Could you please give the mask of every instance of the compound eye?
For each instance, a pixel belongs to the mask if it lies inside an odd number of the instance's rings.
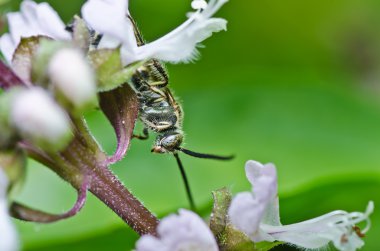
[[[171,135],[166,137],[161,140],[161,145],[166,148],[172,150],[173,150],[178,147],[181,143],[182,142],[182,138],[181,136],[177,134],[178,135]]]

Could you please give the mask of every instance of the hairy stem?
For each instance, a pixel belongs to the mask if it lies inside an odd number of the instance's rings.
[[[148,234],[156,235],[156,230],[158,223],[157,218],[143,206],[141,202],[135,198],[108,168],[100,167],[91,174],[90,191],[110,208],[139,234],[141,235]]]
[[[159,222],[157,218],[147,209],[143,205],[139,200],[134,197],[115,175],[111,172],[106,164],[106,156],[100,149],[95,141],[87,131],[86,126],[83,120],[75,120],[77,130],[75,139],[70,144],[66,150],[60,153],[49,153],[41,152],[31,147],[24,147],[28,152],[29,156],[37,160],[41,161],[61,177],[77,189],[81,186],[84,179],[88,181],[88,190],[108,206],[112,210],[135,231],[141,235],[147,234],[156,235],[156,229]]]

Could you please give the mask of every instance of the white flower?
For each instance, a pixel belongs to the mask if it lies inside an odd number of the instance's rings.
[[[24,138],[49,151],[61,150],[68,142],[72,137],[70,120],[66,113],[54,100],[49,94],[42,89],[37,87],[34,87],[29,89],[21,90],[20,93],[16,93],[11,105],[10,118],[11,123]]]
[[[183,210],[179,210],[179,215],[171,215],[163,219],[160,223],[157,230],[158,232],[158,237],[156,237],[149,235],[142,236],[136,244],[136,251],[218,251],[218,247],[213,235],[208,227],[200,217],[191,211],[181,209]]]
[[[71,40],[71,34],[65,30],[65,26],[64,24],[54,9],[47,3],[42,3],[38,4],[29,0],[24,0],[21,5],[20,12],[7,13],[7,16],[10,32],[3,35],[0,39],[0,50],[4,55],[9,64],[11,63],[13,55],[21,39],[33,36],[42,35],[58,40]]]
[[[76,108],[81,109],[87,106],[95,104],[97,99],[97,95],[96,82],[93,71],[81,51],[71,48],[64,48],[57,51],[52,57],[48,66],[48,74],[52,83]]]
[[[121,44],[122,59],[125,65],[138,61],[153,58],[174,63],[192,61],[198,54],[196,46],[201,42],[211,36],[213,32],[218,32],[222,30],[226,30],[227,21],[220,18],[211,18],[228,0],[210,0],[208,3],[203,0],[194,0],[191,5],[197,11],[189,14],[188,20],[171,32],[164,36],[150,43],[138,47],[135,37],[132,23],[127,17],[128,13],[128,0],[88,0],[86,4],[82,7],[82,15],[86,22],[95,30],[104,35],[99,44],[99,48],[114,48]]]
[[[240,193],[233,199],[229,210],[229,214],[232,224],[244,233],[255,242],[266,241],[284,241],[298,246],[303,248],[314,249],[324,247],[331,241],[337,249],[344,251],[353,251],[365,245],[360,236],[369,230],[370,222],[368,217],[373,211],[374,207],[373,202],[370,202],[365,213],[356,212],[350,213],[343,211],[335,211],[310,220],[294,224],[282,226],[279,219],[279,209],[277,193],[277,178],[275,166],[271,164],[262,165],[261,163],[254,161],[248,161],[246,165],[246,174],[253,187],[252,192],[246,192]],[[367,221],[367,226],[361,232],[355,225],[363,221]]]
[[[9,215],[8,208],[8,204],[6,199],[8,186],[9,182],[7,176],[0,165],[0,251],[15,251],[19,250],[19,241],[17,232],[13,225],[12,221]]]

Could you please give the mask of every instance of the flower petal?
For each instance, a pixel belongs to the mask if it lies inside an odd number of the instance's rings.
[[[359,237],[354,228],[356,224],[362,221],[367,221],[368,227],[361,232],[365,233],[369,228],[369,216],[373,211],[373,203],[370,201],[365,213],[356,212],[350,213],[343,211],[335,211],[313,219],[295,224],[280,226],[273,226],[262,224],[260,227],[262,231],[272,236],[275,240],[287,242],[298,246],[304,248],[312,249],[321,248],[327,245],[330,241],[333,242],[336,248],[343,251],[349,251],[358,249],[364,245],[364,243]]]
[[[261,203],[253,197],[252,193],[248,192],[243,192],[236,195],[233,199],[229,208],[229,212],[228,213],[232,224],[245,233],[250,237],[254,236],[257,232],[262,218],[264,214],[265,208],[265,204]]]
[[[138,48],[137,59],[140,60],[148,58],[155,58],[174,63],[194,61],[198,55],[196,48],[197,44],[211,36],[213,32],[218,32],[222,30],[226,30],[227,21],[220,18],[211,18],[228,0],[210,0],[206,7],[200,0],[194,0],[191,5],[200,9],[196,13],[191,13],[189,19],[177,28],[161,38]]]
[[[162,220],[158,227],[158,233],[159,237],[147,236],[143,237],[137,242],[136,251],[189,251],[193,250],[202,251],[217,251],[218,249],[215,239],[210,230],[203,220],[196,214],[190,211],[181,209],[178,215],[170,215]]]
[[[139,240],[136,245],[136,251],[170,251],[161,240],[153,236],[149,235],[143,235]]]
[[[174,30],[175,36],[171,33],[153,42],[137,48],[137,59],[156,58],[165,61],[174,63],[191,61],[197,58],[198,54],[196,47],[198,43],[199,43],[211,36],[213,32],[218,32],[222,30],[226,30],[227,21],[219,18],[205,20],[201,19],[195,21],[187,27],[180,31]]]
[[[112,45],[116,44],[114,38],[121,43],[129,50],[133,50],[137,47],[137,43],[135,37],[133,27],[130,21],[127,17],[128,13],[128,0],[89,0],[82,6],[82,15],[84,19],[93,29],[102,34],[108,36],[107,41],[111,40],[113,41]],[[101,48],[115,48],[113,47],[105,47],[104,43],[100,43]]]
[[[16,46],[11,37],[10,34],[7,33],[0,37],[0,50],[3,54],[7,62],[10,63],[12,60],[13,52],[15,51],[16,47]]]
[[[21,3],[20,12],[7,13],[7,17],[9,26],[9,34],[5,34],[0,40],[5,40],[0,43],[2,53],[6,56],[6,59],[10,62],[13,54],[22,37],[24,38],[41,35],[50,37],[56,40],[69,40],[71,37],[70,33],[65,30],[65,26],[55,10],[47,3],[36,4],[34,1],[26,0]],[[8,40],[10,35],[12,43]]]
[[[247,177],[253,187],[253,193],[247,192],[237,194],[233,199],[229,211],[231,221],[237,228],[241,230],[254,240],[261,238],[268,241],[273,241],[273,238],[260,232],[260,223],[266,223],[276,225],[281,225],[279,218],[279,207],[277,195],[277,178],[276,169],[273,164],[268,164],[264,165],[256,161],[247,161],[245,168]]]

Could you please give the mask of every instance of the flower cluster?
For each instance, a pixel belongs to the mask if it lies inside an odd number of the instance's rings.
[[[331,241],[337,249],[346,251],[351,250],[357,250],[365,244],[360,237],[369,230],[370,225],[369,216],[373,211],[374,207],[373,202],[369,203],[365,213],[354,212],[350,213],[343,211],[334,211],[316,218],[295,224],[281,226],[279,212],[279,206],[277,194],[277,179],[276,170],[273,164],[262,165],[261,163],[254,161],[248,161],[245,168],[247,177],[253,187],[251,192],[245,192],[237,194],[233,200],[229,209],[229,213],[232,224],[247,235],[253,242],[270,241],[283,241],[303,248],[312,249],[321,248],[325,246]],[[367,221],[367,227],[358,233],[356,225],[362,221]]]
[[[369,203],[365,213],[357,212],[334,211],[310,220],[289,225],[280,225],[279,206],[277,194],[277,179],[275,166],[271,164],[264,165],[255,161],[248,161],[245,167],[247,177],[253,187],[251,192],[244,192],[237,194],[227,206],[228,212],[224,228],[230,227],[235,231],[240,231],[254,243],[280,241],[306,249],[318,249],[326,247],[331,241],[337,249],[343,251],[355,251],[364,245],[362,238],[370,227],[369,215],[374,211],[373,201]],[[197,250],[208,251],[219,250],[214,246],[215,239],[210,229],[205,228],[204,223],[201,219],[190,212],[181,210],[179,216],[169,216],[162,221],[158,228],[159,238],[151,236],[144,236],[137,242],[137,251],[164,251]],[[361,231],[356,225],[365,220],[368,225]],[[211,215],[211,221],[219,216]],[[232,250],[246,250],[237,248]]]

